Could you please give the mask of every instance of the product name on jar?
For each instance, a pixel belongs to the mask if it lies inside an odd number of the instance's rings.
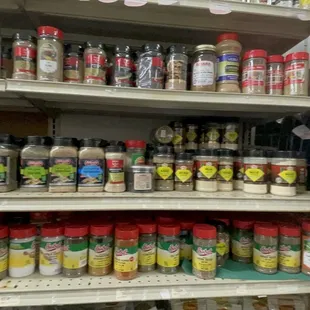
[[[129,254],[128,250],[126,249],[116,249],[115,251],[115,255],[118,256],[124,256]]]
[[[84,163],[84,165],[100,165],[100,161],[98,160],[85,160]]]
[[[55,159],[55,164],[71,164],[72,162],[72,160],[70,159]]]
[[[149,251],[153,251],[151,250],[155,249],[155,243],[144,243],[141,248],[141,250],[146,252]]]
[[[27,162],[29,164],[27,165],[36,166],[44,166],[44,162],[42,161],[35,161],[32,160]]]
[[[280,245],[279,250],[280,251],[291,251],[291,246],[287,245]]]
[[[61,243],[46,243],[45,250],[48,251],[53,251],[59,249],[63,248],[62,247]]]
[[[252,239],[250,238],[245,237],[241,237],[239,241],[240,243],[246,245],[252,243]]]
[[[212,255],[213,253],[212,249],[207,249],[206,247],[206,249],[199,247],[198,246],[196,251],[198,255],[199,254],[201,256],[205,256]]]
[[[105,245],[96,245],[95,250],[96,253],[102,253],[110,250],[110,247]]]
[[[173,253],[178,251],[179,249],[179,245],[177,244],[171,244],[168,249],[168,252]]]
[[[261,246],[260,251],[264,254],[270,254],[276,252],[276,248],[274,247]]]

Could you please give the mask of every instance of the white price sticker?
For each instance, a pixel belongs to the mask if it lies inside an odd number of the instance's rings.
[[[231,8],[230,4],[218,3],[216,3],[210,2],[210,7],[209,9],[212,14],[219,15],[225,15],[231,13]]]

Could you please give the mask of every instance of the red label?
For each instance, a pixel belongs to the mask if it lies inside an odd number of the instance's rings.
[[[107,159],[107,168],[110,169],[123,169],[124,165],[124,161],[123,160],[113,159]]]
[[[306,70],[305,67],[305,63],[302,61],[292,64],[288,65],[285,68],[285,76],[284,85],[286,86],[294,84],[301,84],[305,83],[305,74]]]
[[[96,66],[100,66],[104,67],[105,65],[105,57],[101,55],[92,54],[88,54],[86,57],[86,65],[87,67]]]
[[[282,90],[283,88],[283,83],[284,75],[283,71],[274,69],[272,69],[271,66],[267,72],[267,83],[266,89],[267,87],[267,92],[268,94],[270,89],[277,90]]]
[[[121,57],[117,57],[116,59],[115,57],[115,66],[123,67],[133,69],[133,61],[130,59]]]
[[[255,86],[265,86],[266,72],[266,66],[264,65],[255,65],[251,66],[248,66],[243,68],[242,77],[242,87]]]
[[[163,68],[163,60],[159,57],[153,57],[152,60],[152,66],[160,67]]]
[[[67,66],[71,66],[78,67],[79,65],[79,59],[80,58],[76,57],[72,56],[74,57],[69,57],[65,58],[65,60],[64,65]]]
[[[24,57],[30,59],[30,61],[35,61],[36,55],[36,50],[32,48],[28,47],[24,47],[16,46],[14,50],[14,57]]]

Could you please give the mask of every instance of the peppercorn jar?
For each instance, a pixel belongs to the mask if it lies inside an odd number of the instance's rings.
[[[221,191],[232,191],[233,189],[233,151],[229,149],[219,149],[218,152],[219,161],[218,168],[217,178],[218,186],[218,190]]]
[[[284,59],[282,55],[272,55],[267,57],[267,72],[266,89],[266,93],[270,95],[283,95],[283,91],[284,71]]]
[[[166,59],[167,67],[167,77],[165,87],[165,89],[176,90],[186,90],[187,86],[187,73],[188,57],[186,54],[186,46],[178,46],[174,45],[170,47],[167,51],[168,55]]]
[[[214,279],[216,275],[216,267],[217,263],[216,254],[216,243],[217,245],[216,236],[216,227],[206,224],[196,224],[193,229],[193,251],[192,256],[193,262],[193,274],[197,277],[203,279]]]
[[[83,82],[84,74],[84,61],[83,56],[84,50],[82,46],[74,44],[66,44],[65,46],[64,61],[64,82],[71,83],[81,83]]]
[[[175,190],[178,191],[192,191],[194,187],[193,175],[194,173],[194,163],[192,154],[188,153],[177,153],[176,155],[175,166]]]
[[[153,43],[148,43],[143,46],[143,51],[139,58],[137,70],[137,87],[140,88],[163,89],[164,83],[164,66],[163,49],[161,45]]]
[[[306,274],[306,275],[310,276],[310,221],[308,220],[302,222],[302,273]]]
[[[30,35],[19,33],[15,33],[12,39],[13,41],[13,72],[12,77],[13,79],[34,80],[36,79],[36,59],[37,53],[36,38]]]
[[[8,270],[8,227],[6,226],[0,225],[0,280],[6,278]]]
[[[65,227],[64,234],[64,239],[63,262],[63,276],[72,278],[79,277],[87,273],[87,269],[88,247],[88,225],[69,225]]]
[[[193,236],[193,228],[195,223],[193,221],[189,220],[181,220],[180,223],[180,230],[181,228],[180,237],[180,265],[182,265],[182,261],[185,259],[191,261],[192,259]]]
[[[103,276],[108,274],[112,272],[113,268],[112,260],[113,256],[113,224],[107,224],[95,223],[90,226],[89,248],[88,255],[88,273],[93,276]]]
[[[266,94],[266,66],[267,52],[264,50],[250,50],[245,53],[243,58],[242,71],[242,92],[249,94]]]

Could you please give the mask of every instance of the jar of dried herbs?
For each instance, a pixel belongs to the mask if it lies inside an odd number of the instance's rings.
[[[188,153],[179,153],[176,155],[175,166],[175,190],[178,191],[192,191],[194,186],[193,178],[194,168],[194,163],[193,159],[192,154]]]

